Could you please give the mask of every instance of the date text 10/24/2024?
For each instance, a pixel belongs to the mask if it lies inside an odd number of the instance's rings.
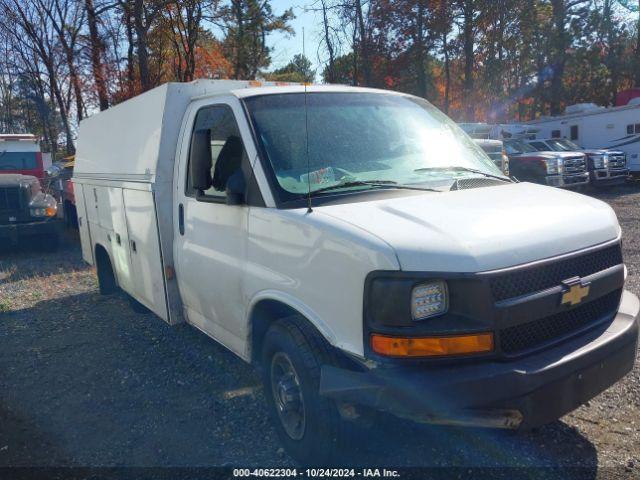
[[[265,469],[233,469],[233,477],[237,478],[248,477],[261,477],[294,478],[298,477],[307,478],[354,478],[358,477],[367,478],[396,478],[400,476],[397,470],[372,468],[355,469],[347,468],[343,469],[339,468],[309,468],[305,469],[285,468],[269,468]]]

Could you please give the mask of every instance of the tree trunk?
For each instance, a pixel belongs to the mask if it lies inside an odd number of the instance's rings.
[[[464,63],[464,95],[465,113],[466,121],[471,122],[475,120],[475,108],[473,95],[474,83],[473,73],[474,67],[474,0],[464,0],[463,7],[463,15],[464,19],[463,30],[463,49],[465,58]]]
[[[327,78],[327,82],[331,83],[335,82],[335,69],[334,65],[335,61],[335,55],[332,41],[330,37],[329,22],[327,13],[327,9],[325,0],[322,1],[323,24],[324,28],[325,42],[329,56],[327,72],[328,72]]]
[[[144,0],[134,0],[133,19],[134,17],[134,26],[136,37],[136,49],[141,88],[142,92],[146,91],[152,88],[150,76],[148,50],[147,34],[148,32],[144,17]]]
[[[241,79],[244,73],[243,69],[244,61],[244,18],[241,1],[237,0],[233,0],[232,3],[237,25],[237,29],[235,42],[236,46],[234,76],[235,79]]]
[[[418,2],[418,9],[416,23],[415,52],[415,63],[417,79],[417,85],[418,95],[424,98],[427,96],[427,82],[425,64],[425,53],[424,10],[424,6],[421,0]]]
[[[134,27],[132,17],[131,7],[129,0],[125,0],[121,3],[123,10],[123,17],[125,24],[125,28],[127,40],[127,96],[131,97],[135,95],[137,91],[136,84],[136,79],[134,61],[134,51],[135,47],[134,42]]]
[[[445,30],[442,37],[443,47],[444,60],[445,74],[445,81],[444,104],[444,111],[447,115],[449,113],[450,103],[450,98],[451,76],[450,69],[449,50],[448,45],[447,34]]]
[[[66,145],[66,154],[71,155],[75,154],[75,148],[73,142],[73,137],[70,126],[68,110],[61,91],[58,84],[55,70],[52,62],[44,62],[48,73],[52,95],[55,99],[58,105],[60,115],[65,135]]]
[[[109,102],[103,66],[101,59],[103,51],[103,43],[99,35],[97,18],[93,0],[85,0],[85,6],[87,13],[87,17],[89,30],[90,46],[90,52],[93,75],[99,102],[99,106],[100,110],[106,110],[109,106]]]
[[[557,115],[561,113],[561,108],[563,97],[563,79],[566,59],[565,61],[567,43],[566,34],[566,27],[565,23],[566,17],[565,0],[551,0],[554,30],[554,37],[552,47],[554,52],[553,71],[553,75],[551,81],[551,86],[550,111],[551,115]]]
[[[365,86],[371,86],[371,66],[369,60],[369,52],[368,41],[364,21],[364,17],[362,7],[361,0],[355,0],[355,10],[358,27],[359,39],[360,55]]]

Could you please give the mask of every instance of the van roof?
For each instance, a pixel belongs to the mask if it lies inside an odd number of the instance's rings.
[[[269,85],[245,88],[234,89],[229,92],[239,98],[246,98],[255,96],[281,94],[294,93],[318,93],[322,92],[335,93],[374,93],[392,95],[407,95],[402,93],[386,90],[371,88],[359,87],[340,85],[310,85],[297,84],[293,85]],[[195,98],[205,98],[213,95],[203,95]]]

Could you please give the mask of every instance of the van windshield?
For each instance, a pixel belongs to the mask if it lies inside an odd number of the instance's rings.
[[[247,98],[245,100],[260,146],[272,169],[284,200],[294,199],[306,194],[310,186],[312,192],[339,191],[355,191],[389,185],[428,189],[438,183],[451,183],[460,176],[476,176],[484,174],[504,177],[483,151],[453,122],[426,101],[414,97],[371,93],[315,93],[307,93],[305,119],[305,95],[301,93],[268,95]]]
[[[36,152],[9,152],[0,150],[0,170],[29,170],[38,168],[36,154]]]
[[[571,141],[567,139],[554,139],[549,141],[553,146],[557,148],[558,151],[580,151],[581,147]]]

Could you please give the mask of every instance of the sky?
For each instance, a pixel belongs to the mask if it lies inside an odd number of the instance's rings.
[[[280,15],[288,8],[292,8],[296,17],[291,23],[296,35],[277,33],[268,36],[267,45],[272,48],[272,64],[270,70],[285,66],[295,54],[303,53],[302,30],[305,29],[305,53],[317,71],[317,78],[320,78],[322,63],[318,58],[318,54],[322,32],[322,15],[304,8],[313,5],[313,1],[306,1],[293,2],[281,0],[272,0],[271,4],[275,15]]]

